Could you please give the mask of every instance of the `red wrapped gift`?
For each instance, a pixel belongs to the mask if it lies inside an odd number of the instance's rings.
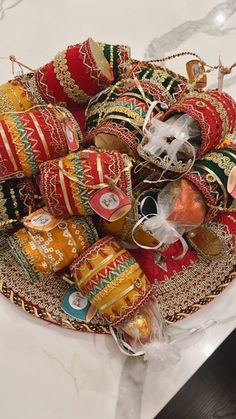
[[[88,102],[90,98],[111,84],[113,80],[113,72],[100,47],[90,38],[83,42],[69,47],[65,50],[58,53],[52,61],[35,71],[35,82],[38,91],[46,103],[61,103],[70,106],[75,104]]]
[[[39,186],[45,203],[49,211],[56,216],[81,215],[87,215],[95,213],[90,205],[90,200],[95,192],[103,188],[105,184],[109,185],[110,181],[115,182],[117,187],[129,197],[131,196],[131,180],[130,175],[131,165],[128,156],[119,153],[115,151],[107,152],[98,152],[93,149],[88,149],[77,153],[73,153],[63,158],[46,162],[40,166],[41,173]]]
[[[6,115],[5,119],[0,121],[0,154],[1,158],[0,169],[0,182],[10,178],[22,177],[26,176],[29,177],[38,173],[39,165],[44,161],[59,157],[65,156],[68,152],[68,141],[72,132],[79,140],[80,133],[78,125],[71,113],[65,109],[47,106],[42,108],[36,108],[30,112],[14,113]]]
[[[228,95],[223,92],[213,91],[210,90],[205,92],[199,92],[195,91],[184,96],[181,101],[172,106],[166,113],[163,118],[165,121],[173,115],[180,113],[185,113],[190,116],[196,121],[198,122],[201,130],[201,145],[197,148],[196,157],[200,157],[212,149],[218,146],[225,138],[229,134],[233,132],[236,116],[236,105],[233,99]]]

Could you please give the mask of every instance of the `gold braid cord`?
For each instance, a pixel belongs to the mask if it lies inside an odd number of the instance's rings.
[[[21,297],[5,284],[3,280],[0,280],[0,292],[13,303],[25,311],[33,316],[53,323],[59,326],[77,331],[83,332],[105,334],[110,334],[108,325],[103,325],[87,323],[80,321],[72,319],[69,315],[67,319],[66,319],[55,316],[47,310],[36,307],[30,304],[25,302]],[[169,324],[176,322],[183,319],[196,312],[204,306],[212,301],[219,296],[219,295],[236,277],[236,271],[232,271],[222,282],[222,283],[215,288],[210,294],[201,299],[196,303],[190,306],[186,309],[182,311],[171,316],[167,316],[165,320]]]
[[[214,223],[210,225],[213,230],[218,232],[218,236],[222,241],[222,254],[216,259],[206,262],[203,258],[199,258],[196,262],[192,262],[189,268],[185,267],[181,273],[175,273],[174,278],[166,278],[163,282],[156,284],[156,296],[161,308],[162,313],[168,324],[182,319],[195,312],[208,303],[213,300],[229,285],[236,276],[236,265],[235,244],[228,230],[223,225]],[[45,280],[37,281],[37,286],[15,258],[6,240],[5,233],[0,238],[0,292],[13,303],[25,311],[34,316],[66,328],[78,331],[94,333],[109,334],[109,327],[102,317],[97,314],[95,316],[89,324],[75,319],[64,312],[61,307],[62,300],[65,294],[72,282],[70,278],[67,274],[61,275],[54,275]]]
[[[204,306],[212,301],[217,298],[222,291],[234,280],[232,279],[236,279],[236,271],[232,271],[222,282],[222,283],[215,288],[211,293],[207,295],[196,303],[188,307],[180,312],[173,314],[175,315],[167,316],[165,317],[167,323],[172,323],[177,321],[182,320],[191,314],[195,313],[196,312]]]
[[[33,316],[47,321],[66,328],[82,332],[96,333],[103,334],[110,334],[108,325],[90,324],[86,323],[82,321],[79,321],[70,317],[70,316],[66,319],[53,314],[48,311],[49,310],[39,308],[34,306],[28,302],[26,303],[22,297],[21,297],[5,284],[3,280],[0,280],[0,292],[13,303],[25,311]]]

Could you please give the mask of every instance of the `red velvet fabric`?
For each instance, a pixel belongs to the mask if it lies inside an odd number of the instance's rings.
[[[59,59],[59,70],[55,60],[57,57],[49,63],[36,70],[35,77],[37,88],[46,103],[62,103],[67,106],[73,106],[77,103],[84,103],[88,102],[89,98],[95,95],[111,84],[113,80],[112,73],[112,69],[110,69],[111,76],[110,79],[103,74],[97,64],[93,56],[90,46],[90,40],[88,39],[81,43],[68,47],[66,51],[62,51],[62,55]],[[71,82],[81,90],[81,97],[76,99],[68,95],[67,89]],[[65,89],[62,85],[66,83]]]

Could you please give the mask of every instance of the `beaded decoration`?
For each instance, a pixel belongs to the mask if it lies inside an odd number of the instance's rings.
[[[46,278],[52,274],[67,266],[81,253],[98,240],[97,232],[90,218],[73,217],[66,220],[62,221],[50,231],[35,231],[24,228],[21,229],[8,238],[8,242],[11,248],[21,265],[33,279],[37,280]]]
[[[124,321],[132,316],[150,297],[152,293],[152,288],[137,262],[135,260],[126,249],[122,248],[114,238],[110,236],[106,236],[91,247],[78,258],[74,262],[71,267],[71,271],[82,294],[86,296],[93,305],[96,306],[105,319],[114,326],[118,326]]]

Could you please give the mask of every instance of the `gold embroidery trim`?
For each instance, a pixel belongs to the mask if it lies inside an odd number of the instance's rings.
[[[224,153],[230,156],[235,160],[236,160],[236,152],[235,154],[232,152],[226,149],[224,149]]]
[[[196,97],[200,99],[203,99],[210,102],[212,106],[216,109],[219,114],[222,124],[222,131],[221,138],[224,138],[227,133],[229,130],[228,117],[227,112],[222,103],[220,102],[214,97],[206,93],[199,92],[195,91],[193,95],[192,94],[188,94],[184,95],[184,99],[190,99]],[[212,109],[209,108],[205,102],[203,102],[204,107],[205,107],[212,113]],[[218,126],[218,121],[214,114],[212,114],[217,123]]]
[[[209,294],[202,298],[196,303],[183,310],[178,312],[173,315],[169,315],[165,316],[165,320],[167,324],[170,324],[178,321],[183,319],[196,312],[204,306],[213,300],[217,298],[220,293],[235,279],[236,279],[236,272],[234,271],[227,276],[225,280],[220,284]]]
[[[63,194],[64,199],[68,213],[71,215],[73,215],[73,214],[70,204],[68,196],[64,179],[64,176],[61,170],[59,170],[59,177]]]
[[[17,172],[18,170],[18,168],[13,154],[9,145],[9,143],[7,137],[3,128],[1,124],[0,125],[0,133],[2,137],[5,147],[5,148],[12,163],[15,171]]]
[[[17,95],[14,89],[11,84],[12,83],[8,83],[8,88],[15,100],[21,111],[27,110],[26,109],[25,107],[20,100],[20,95]],[[15,110],[18,110],[17,106],[15,106]],[[20,90],[22,90],[21,88]]]
[[[122,298],[135,288],[135,287],[134,283],[127,288],[108,302],[99,308],[100,311],[103,311],[108,308],[113,304],[120,300]]]
[[[132,98],[136,98],[140,100],[145,100],[145,101],[148,105],[151,105],[152,103],[152,101],[145,96],[145,99],[144,99],[143,95],[140,94],[140,95],[137,93],[129,92],[125,92],[125,96],[131,97]]]
[[[3,113],[11,111],[15,112],[15,106],[14,108],[13,104],[5,90],[2,88],[6,86],[4,85],[5,86],[1,86],[0,91],[0,109],[1,113]]]
[[[0,183],[0,227],[5,226],[3,225],[8,224],[9,220],[8,213],[7,214],[7,209],[6,204],[7,200],[4,196],[2,183],[1,185]]]
[[[127,275],[133,274],[137,271],[139,270],[140,272],[140,267],[135,264],[126,269],[121,275],[120,275],[114,280],[112,281],[103,289],[94,296],[91,302],[94,305],[99,305],[99,302],[107,296],[112,290],[118,286],[126,279]]]
[[[116,120],[121,120],[122,122],[126,122],[133,126],[138,132],[140,134],[143,136],[143,133],[140,127],[141,126],[143,125],[143,122],[138,126],[133,119],[127,118],[126,117],[114,114],[110,114],[112,115],[109,115],[105,118],[104,118],[102,122],[103,122],[115,119]],[[117,124],[116,128],[121,129],[119,124],[118,126]],[[100,130],[100,127],[97,128]],[[108,132],[107,132],[108,134],[110,133]],[[123,129],[123,126],[122,127]]]
[[[54,69],[56,77],[60,84],[63,89],[69,98],[73,100],[74,102],[81,103],[88,101],[90,98],[83,90],[79,88],[72,76],[68,68],[66,56],[66,50],[60,52],[55,56],[54,61]]]
[[[139,125],[143,125],[144,119],[144,118],[140,116],[134,111],[130,109],[123,106],[110,106],[104,116],[104,119],[110,119],[110,114],[114,112],[123,113],[127,116],[132,119]]]
[[[72,196],[76,207],[78,210],[78,214],[82,215],[86,215],[86,211],[84,209],[83,203],[81,197],[81,192],[76,182],[72,181],[70,183],[70,187],[72,192]],[[71,160],[70,160],[68,161],[67,162],[67,168],[70,172],[71,176],[76,179],[76,175],[74,167]],[[61,171],[60,167],[60,163],[59,166],[59,170]],[[64,175],[65,177],[65,172]]]
[[[226,156],[222,153],[217,152],[213,152],[204,156],[204,160],[212,161],[212,162],[217,164],[220,168],[224,170],[224,174],[227,176],[229,176],[230,172],[235,165],[230,159],[231,158]],[[232,156],[235,160],[236,162],[236,154],[235,156],[231,153],[230,152],[226,154],[228,154]]]
[[[125,252],[125,249],[121,249],[120,251],[114,254],[112,254],[108,256],[104,259],[91,270],[85,275],[82,278],[79,282],[77,282],[78,287],[82,286],[86,281],[89,277],[90,277],[99,269],[105,264],[106,264],[112,260],[113,259],[118,257],[123,253]]]
[[[27,148],[24,144],[22,140],[24,136],[24,132],[20,133],[15,122],[11,116],[9,116],[5,121],[7,125],[9,132],[11,135],[12,141],[15,147],[17,154],[19,158],[21,167],[23,168],[19,170],[24,173],[24,175],[29,177],[32,176],[32,170],[27,152]]]
[[[34,124],[41,140],[43,147],[45,151],[47,157],[50,159],[51,156],[50,155],[47,143],[45,137],[39,124],[34,114],[32,113],[30,113],[30,116],[33,121]]]
[[[224,197],[224,206],[226,209],[227,201],[227,197],[228,195],[226,190],[223,184],[220,179],[212,170],[207,167],[203,165],[197,164],[193,165],[195,166],[203,169],[207,172],[212,175],[220,186],[222,190]]]

